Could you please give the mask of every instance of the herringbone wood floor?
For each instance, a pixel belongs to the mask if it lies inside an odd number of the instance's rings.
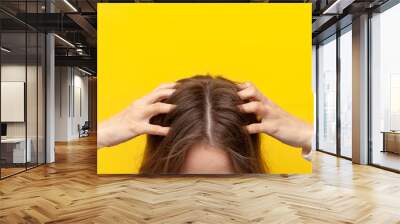
[[[353,165],[348,161],[320,153],[314,154],[314,173],[310,175],[295,175],[287,177],[269,175],[259,176],[219,177],[196,177],[180,178],[174,177],[152,178],[129,176],[96,176],[96,151],[94,138],[87,138],[81,141],[57,145],[57,163],[40,167],[7,179],[0,181],[0,223],[173,223],[375,223],[400,223],[400,175],[375,168],[366,166]]]

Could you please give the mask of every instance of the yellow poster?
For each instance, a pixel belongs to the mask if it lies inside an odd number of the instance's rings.
[[[98,123],[102,122],[127,107],[133,101],[145,95],[161,83],[171,82],[198,74],[206,74],[219,75],[238,82],[250,81],[256,85],[261,92],[291,114],[310,123],[313,123],[313,94],[312,89],[311,58],[311,4],[245,3],[181,3],[161,4],[157,3],[121,4],[98,3]],[[97,169],[99,174],[137,174],[141,165],[147,136],[143,135],[124,143],[111,147],[98,150],[98,164]],[[312,164],[301,157],[301,149],[286,145],[262,133],[262,155],[270,173],[312,173]]]

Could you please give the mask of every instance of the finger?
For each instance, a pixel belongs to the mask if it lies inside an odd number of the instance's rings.
[[[146,128],[145,133],[146,134],[154,135],[165,136],[168,134],[170,128],[168,127],[164,127],[162,126],[149,124]]]
[[[142,98],[142,101],[146,104],[150,104],[155,103],[168,98],[169,97],[177,90],[174,89],[157,89]]]
[[[238,83],[237,85],[240,90],[242,90],[248,88],[252,86],[252,83],[248,82],[244,82],[242,83]]]
[[[263,132],[262,125],[261,123],[254,123],[246,126],[247,131],[251,134],[261,133]]]
[[[151,117],[155,116],[159,114],[163,114],[171,112],[174,108],[175,110],[176,105],[164,103],[158,102],[159,103],[155,103],[149,106],[148,106],[147,110],[147,114],[150,118]]]
[[[173,82],[171,83],[163,83],[156,87],[154,90],[165,89],[172,89],[176,87],[177,85],[177,83]]]
[[[265,114],[265,110],[263,104],[261,102],[257,101],[253,101],[245,104],[239,105],[238,104],[239,110],[243,113],[255,113],[257,115],[261,116]]]
[[[258,90],[256,87],[252,86],[238,92],[239,97],[243,100],[253,99],[254,100],[258,100],[262,101],[263,100],[262,95]]]

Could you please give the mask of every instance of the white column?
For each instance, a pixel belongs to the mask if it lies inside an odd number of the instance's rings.
[[[46,115],[47,115],[46,120],[46,163],[51,163],[55,161],[55,146],[54,142],[55,130],[55,48],[54,35],[50,33],[46,37],[46,59],[47,63],[46,72]]]

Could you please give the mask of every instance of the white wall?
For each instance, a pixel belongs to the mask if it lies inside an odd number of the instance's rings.
[[[41,66],[31,65],[25,66],[25,64],[11,63],[9,64],[3,64],[1,67],[1,82],[24,82],[26,85],[26,105],[22,109],[24,114],[26,112],[27,120],[22,122],[7,122],[7,137],[12,138],[24,138],[25,134],[29,140],[32,153],[32,161],[35,162],[38,157],[39,163],[44,163],[45,143],[44,136],[45,132],[44,127],[45,123],[44,116],[44,84],[43,80],[44,76]],[[0,110],[6,110],[11,108],[3,108]],[[39,156],[35,154],[39,152]],[[8,97],[3,95],[2,97]]]
[[[72,121],[72,127],[74,127],[72,130],[72,134],[73,136],[77,136],[79,135],[78,130],[77,128],[78,124],[83,125],[85,121],[88,121],[88,77],[86,76],[82,76],[83,73],[78,72],[78,76],[77,74],[77,70],[75,70],[74,80],[75,92],[74,91],[75,97],[75,116],[73,120]],[[77,99],[77,90],[80,90],[80,99],[78,97]],[[80,113],[78,106],[82,108]],[[79,103],[77,100],[80,100],[80,106]]]
[[[68,141],[69,124],[68,126],[69,108],[69,98],[68,94],[70,81],[69,68],[65,67],[56,67],[55,70],[55,141]]]
[[[69,141],[79,138],[78,125],[83,125],[88,119],[88,77],[75,68],[69,67],[56,67],[56,76],[55,109],[55,141]],[[80,113],[79,106],[81,106],[81,111]]]

